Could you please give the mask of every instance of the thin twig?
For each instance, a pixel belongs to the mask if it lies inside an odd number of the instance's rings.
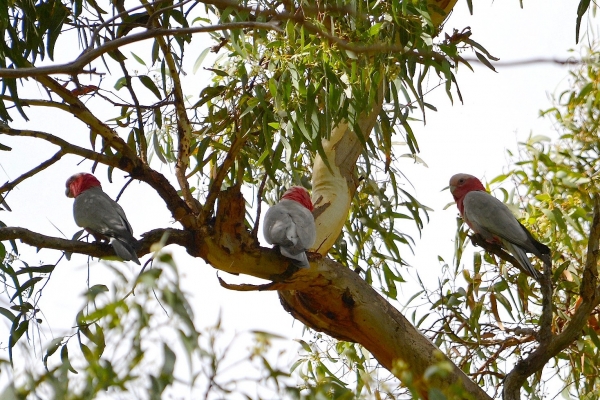
[[[262,180],[258,190],[256,198],[257,200],[257,212],[255,222],[255,224],[251,233],[251,236],[255,238],[256,240],[259,227],[259,222],[261,213],[263,192],[265,184],[268,177],[268,174],[265,173]]]
[[[20,104],[23,106],[38,106],[56,108],[60,109],[67,112],[70,112],[70,106],[64,103],[47,100],[33,99],[19,99]],[[6,95],[1,95],[0,99],[4,101],[10,101],[14,103],[14,99],[10,96]]]
[[[2,193],[11,190],[23,181],[33,176],[39,172],[47,168],[55,163],[61,159],[66,153],[62,148],[52,157],[38,165],[38,166],[23,174],[14,180],[6,183],[0,187],[0,193]]]
[[[552,332],[553,306],[552,301],[553,290],[552,285],[552,276],[551,263],[545,262],[543,264],[544,268],[544,272],[540,280],[540,288],[542,296],[542,311],[539,322],[539,326],[538,339],[542,345],[547,344],[551,339],[553,335]]]
[[[118,194],[115,199],[115,200],[117,203],[124,192],[127,187],[132,183],[134,179],[132,178],[130,178],[122,188]]]
[[[123,72],[125,79],[125,85],[127,88],[133,101],[137,116],[137,126],[138,131],[137,136],[139,148],[139,156],[144,163],[147,163],[147,144],[145,134],[143,119],[143,115],[138,98],[135,91],[132,86],[132,80],[123,60],[119,60],[119,64]]]

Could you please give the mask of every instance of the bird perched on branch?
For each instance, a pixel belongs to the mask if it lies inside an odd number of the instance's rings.
[[[66,197],[74,198],[73,209],[74,218],[77,225],[84,228],[95,237],[96,241],[109,241],[117,255],[125,261],[132,261],[141,264],[135,252],[139,242],[134,238],[132,229],[121,206],[110,198],[101,188],[101,184],[91,173],[79,173],[70,177],[66,183]]]
[[[313,245],[316,237],[316,230],[314,218],[312,214],[313,205],[309,195],[305,188],[297,186],[293,186],[286,191],[279,203],[269,208],[264,219],[263,234],[268,243],[278,245],[281,253],[283,255],[294,260],[294,264],[302,268],[309,268],[309,263],[305,251]]]
[[[526,254],[531,253],[541,259],[544,263],[551,264],[550,249],[545,245],[537,241],[531,234],[514,216],[505,204],[488,193],[479,179],[471,175],[465,174],[455,174],[450,180],[450,189],[462,217],[469,227],[477,234],[481,235],[486,242],[498,244],[512,254],[526,272],[538,281],[541,275],[532,265]]]

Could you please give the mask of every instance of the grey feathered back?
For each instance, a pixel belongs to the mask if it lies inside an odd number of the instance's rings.
[[[82,192],[75,198],[73,206],[73,212],[75,221],[78,226],[83,227],[94,233],[116,239],[110,241],[118,256],[125,260],[132,260],[140,264],[135,251],[138,244],[137,240],[133,236],[133,231],[121,206],[113,200],[99,187],[92,187]]]
[[[548,254],[549,250],[546,246],[536,241],[526,229],[518,221],[505,204],[488,193],[483,191],[473,191],[466,194],[463,201],[464,207],[464,218],[470,222],[474,231],[480,234],[486,241],[493,241],[495,236],[501,238],[504,248],[514,256],[524,269],[529,271],[533,277],[539,278],[540,274],[532,265],[525,252],[532,253],[545,262],[551,259]],[[542,253],[539,248],[545,248],[546,252]]]
[[[301,267],[308,267],[308,262],[305,251],[313,245],[316,238],[316,229],[313,215],[309,210],[299,203],[293,200],[282,199],[279,203],[269,208],[264,218],[263,231],[264,236],[268,243],[280,246],[281,253],[285,256],[299,261]]]

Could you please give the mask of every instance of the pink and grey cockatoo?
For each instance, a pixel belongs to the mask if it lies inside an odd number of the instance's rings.
[[[541,275],[532,265],[526,254],[531,253],[541,259],[544,263],[551,264],[550,249],[545,245],[537,241],[531,234],[514,216],[505,204],[488,193],[478,178],[471,175],[465,174],[455,174],[450,180],[450,189],[462,217],[469,227],[476,233],[482,236],[487,242],[499,244],[507,250],[534,279],[539,280]]]
[[[305,251],[313,245],[316,237],[316,230],[314,218],[312,214],[313,205],[309,195],[305,188],[297,186],[293,186],[286,191],[279,203],[269,208],[264,219],[263,234],[268,243],[278,245],[281,253],[283,255],[294,260],[294,264],[302,268],[309,268],[309,263]]]
[[[101,183],[90,173],[79,173],[70,177],[66,183],[66,197],[74,198],[73,211],[75,221],[77,225],[84,228],[98,240],[108,240],[119,257],[126,261],[133,261],[137,264],[141,264],[135,252],[139,242],[133,237],[132,229],[121,206],[110,198],[101,188]]]

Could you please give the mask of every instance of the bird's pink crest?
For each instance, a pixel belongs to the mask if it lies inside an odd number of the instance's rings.
[[[450,182],[450,190],[456,203],[461,215],[463,214],[464,208],[463,201],[466,194],[472,191],[486,191],[485,188],[479,179],[474,176],[467,174],[460,173],[455,175],[451,177]]]
[[[75,198],[81,193],[86,190],[93,187],[101,187],[101,184],[94,175],[87,173],[79,173],[72,176],[67,180],[66,185],[66,193],[67,197]]]
[[[282,199],[287,199],[295,201],[301,204],[306,208],[312,212],[313,210],[313,205],[310,197],[307,190],[303,187],[297,186],[292,186],[286,191],[282,197]]]

